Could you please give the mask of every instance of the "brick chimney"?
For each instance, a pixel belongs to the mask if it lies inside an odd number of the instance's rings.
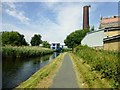
[[[83,9],[83,29],[88,29],[89,27],[89,7],[92,7],[90,5],[88,6],[84,6]]]

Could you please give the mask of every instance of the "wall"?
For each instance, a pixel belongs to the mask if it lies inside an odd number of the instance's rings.
[[[118,27],[119,26],[118,22],[115,22],[111,23],[106,23],[102,24],[104,23],[100,24],[100,27],[98,28],[102,29],[110,27]],[[119,21],[119,23],[120,23],[120,22]]]
[[[105,37],[110,36],[115,36],[119,34],[120,34],[120,30],[115,30],[111,31],[105,32]]]
[[[113,41],[105,42],[104,43],[104,50],[119,50],[120,48],[120,42],[117,40],[111,40]]]
[[[101,46],[102,48],[103,44],[104,32],[103,30],[98,30],[100,31],[95,31],[87,34],[83,39],[81,42],[82,45],[86,45],[90,47],[100,47]]]
[[[105,18],[101,18],[100,23],[100,27],[99,28],[101,29],[109,27],[116,27],[120,26],[120,20],[119,22],[120,17],[118,16],[112,16],[114,17]]]

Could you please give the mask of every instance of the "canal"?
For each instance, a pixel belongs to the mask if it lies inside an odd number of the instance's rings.
[[[51,55],[47,55],[40,57],[34,58],[18,59],[3,59],[2,62],[2,88],[14,88],[20,84],[22,82],[26,80],[33,74],[38,70],[49,63],[50,62],[60,54],[61,53],[55,52]]]

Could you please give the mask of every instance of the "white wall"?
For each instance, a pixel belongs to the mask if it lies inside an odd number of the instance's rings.
[[[103,46],[103,45],[104,31],[102,30],[98,30],[100,31],[95,31],[87,34],[83,39],[81,42],[82,45],[86,45],[90,47]]]

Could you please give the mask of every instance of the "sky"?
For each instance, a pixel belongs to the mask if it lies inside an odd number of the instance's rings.
[[[83,6],[87,5],[91,5],[90,12],[90,26],[94,26],[96,30],[99,26],[100,17],[108,17],[118,15],[118,2],[93,2],[95,0],[91,0],[92,2],[76,2],[76,0],[69,2],[60,2],[53,0],[49,0],[42,2],[19,2],[15,2],[16,1],[14,0],[10,0],[14,2],[8,2],[8,0],[4,0],[0,6],[1,7],[3,7],[0,9],[0,13],[2,13],[2,22],[0,22],[1,27],[0,31],[17,31],[25,36],[26,41],[29,43],[34,34],[39,34],[42,36],[42,40],[44,41],[53,42],[57,42],[64,43],[64,39],[72,32],[79,29],[82,29],[83,17]]]

